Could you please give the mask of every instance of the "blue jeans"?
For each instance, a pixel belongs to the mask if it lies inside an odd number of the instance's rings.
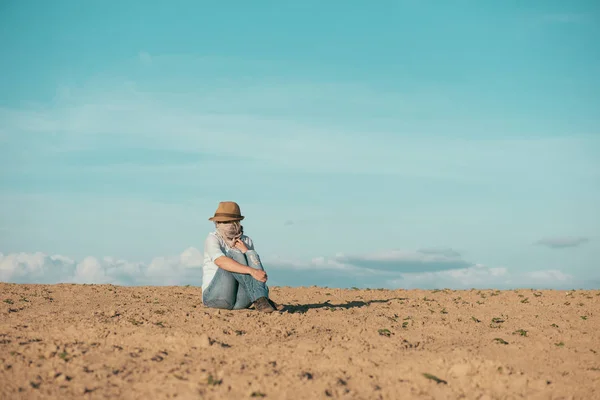
[[[269,292],[266,283],[258,281],[248,274],[232,273],[219,267],[212,281],[202,295],[204,304],[208,307],[232,310],[246,309],[260,297],[269,297]],[[257,269],[264,270],[258,254],[253,250],[247,251],[245,255],[240,251],[235,248],[227,252],[227,256],[241,264],[249,266]]]

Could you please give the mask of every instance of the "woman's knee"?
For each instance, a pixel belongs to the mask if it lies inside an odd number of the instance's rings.
[[[234,260],[239,263],[243,265],[247,265],[247,261],[246,258],[242,252],[236,249],[232,249],[228,251],[227,255]]]

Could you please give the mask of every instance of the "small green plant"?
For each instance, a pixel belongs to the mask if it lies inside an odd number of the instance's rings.
[[[501,318],[497,317],[493,317],[495,318],[492,318],[492,323],[496,323],[497,324],[505,322],[505,320]]]
[[[485,303],[481,301],[476,301],[476,304],[481,305],[483,305]]]
[[[426,378],[430,380],[432,380],[438,384],[447,384],[447,381],[444,380],[437,377],[437,376],[427,373],[423,373],[423,376]]]
[[[474,322],[479,323],[482,321],[477,318],[473,316],[471,318]]]
[[[211,375],[213,374],[209,374],[207,381],[208,384],[211,385],[216,386],[222,384],[222,379],[216,379]]]
[[[261,392],[255,391],[256,392],[252,392],[251,397],[259,397],[261,398],[266,396],[267,395]]]
[[[155,314],[162,315],[166,314],[165,313],[165,311],[163,310],[157,310],[156,309]]]
[[[496,341],[496,342],[504,345],[508,345],[509,343],[503,339],[501,338],[495,338],[492,340]]]
[[[554,322],[552,325],[551,323],[551,327],[558,328],[560,327],[556,324]]]
[[[535,292],[532,294],[536,297],[538,297],[542,296],[542,293],[541,292]]]
[[[68,361],[69,360],[68,355],[69,354],[65,351],[62,352],[58,354],[59,358],[60,358],[65,361]]]
[[[448,310],[447,312],[446,308],[443,308],[440,312],[443,314],[448,314]]]
[[[583,320],[587,320],[589,318],[586,316],[581,316],[579,317]]]
[[[359,288],[357,287],[353,287],[350,289],[355,290],[359,290]]]
[[[520,329],[515,331],[514,330],[513,334],[518,334],[522,336],[527,336],[528,331],[527,331],[523,329]]]
[[[523,304],[529,303],[529,302],[528,298],[523,298],[525,299],[521,300],[521,303],[525,303]]]
[[[565,343],[564,345],[564,341],[563,343],[562,341],[554,344],[558,347],[564,347]]]
[[[409,323],[406,321],[402,323],[402,328],[407,328]]]
[[[155,323],[155,325],[160,327],[165,328],[165,327],[162,321],[159,321]]]
[[[14,302],[10,299],[5,299],[4,302],[10,305],[14,304]]]
[[[129,320],[128,318],[128,322],[129,322],[134,325],[137,326],[143,324],[143,322],[135,320],[134,318],[130,318]]]
[[[29,302],[29,300],[27,298],[23,297],[21,297],[20,300],[22,302]]]
[[[379,329],[378,331],[379,335],[386,336],[386,337],[390,337],[392,334],[390,330],[388,329]]]

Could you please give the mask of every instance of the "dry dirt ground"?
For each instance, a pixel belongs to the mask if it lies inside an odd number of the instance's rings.
[[[346,290],[322,288],[271,288],[272,298],[285,307],[280,313],[262,314],[254,310],[230,311],[207,309],[201,303],[201,289],[194,287],[125,287],[106,285],[21,285],[0,283],[0,399],[91,399],[95,398],[150,399],[211,399],[240,398],[301,399],[333,398],[356,399],[600,399],[600,291],[502,291]]]

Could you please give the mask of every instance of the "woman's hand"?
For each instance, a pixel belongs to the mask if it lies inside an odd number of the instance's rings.
[[[234,247],[241,251],[242,253],[246,253],[248,250],[248,249],[244,242],[239,239],[237,239],[234,245]]]
[[[258,269],[252,269],[252,271],[250,273],[251,276],[258,281],[263,282],[263,283],[267,281],[267,275],[265,271]]]

